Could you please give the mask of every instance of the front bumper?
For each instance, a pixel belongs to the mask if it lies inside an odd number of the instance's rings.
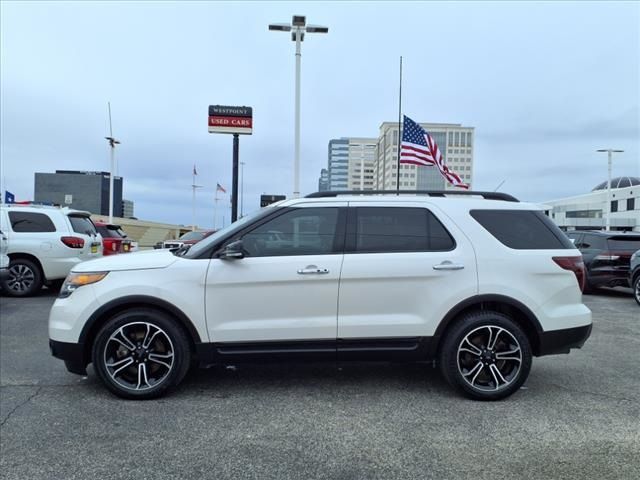
[[[592,324],[588,324],[583,326],[565,329],[542,332],[540,336],[539,356],[567,353],[574,348],[581,348],[589,337],[592,330]]]
[[[0,281],[2,281],[6,280],[9,276],[9,269],[7,268],[0,268]]]
[[[66,367],[69,372],[81,375],[87,375],[86,366],[88,363],[85,357],[85,352],[84,345],[79,343],[72,343],[62,342],[50,339],[49,344],[50,350],[53,356],[64,361]]]

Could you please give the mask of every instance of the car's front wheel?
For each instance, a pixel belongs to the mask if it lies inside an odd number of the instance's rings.
[[[162,312],[145,308],[134,308],[119,313],[102,327],[95,339],[92,352],[92,359],[96,373],[108,389],[120,397],[132,399],[149,399],[161,396],[168,390],[179,384],[189,370],[191,354],[189,341],[185,332],[170,316]]]
[[[498,400],[506,397],[517,391],[527,378],[531,367],[532,359],[531,349],[527,336],[513,320],[501,313],[489,311],[476,311],[468,314],[458,320],[448,332],[441,349],[440,358],[441,371],[448,382],[468,397],[479,400]]]
[[[632,286],[634,293],[634,297],[637,303],[640,305],[640,275],[637,275],[634,281]]]

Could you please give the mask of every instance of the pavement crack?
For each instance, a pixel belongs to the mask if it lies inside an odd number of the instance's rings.
[[[43,386],[39,386],[33,394],[28,397],[23,401],[14,407],[0,423],[0,427],[1,429],[13,414],[15,412],[21,407],[29,402],[39,394]]]
[[[570,392],[590,395],[597,396],[619,401],[630,402],[635,402],[638,400],[633,400],[628,398],[615,396],[602,393],[585,390],[581,390],[576,388],[573,388],[553,383],[549,384],[553,386]]]

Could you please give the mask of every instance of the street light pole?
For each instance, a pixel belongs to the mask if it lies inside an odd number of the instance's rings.
[[[244,168],[245,162],[240,162],[240,200],[240,218],[244,217],[243,216],[243,184]]]
[[[296,59],[295,82],[295,122],[294,145],[294,170],[293,197],[296,198],[300,196],[300,164],[300,106],[301,62],[301,43],[304,39],[305,33],[328,33],[328,27],[312,25],[306,25],[306,17],[301,15],[294,15],[291,24],[270,24],[268,28],[272,31],[278,31],[291,32],[292,39],[296,44],[296,48],[295,55]]]
[[[596,151],[602,153],[607,151],[608,157],[608,170],[607,193],[607,211],[605,227],[605,231],[610,231],[611,221],[611,187],[612,165],[612,153],[621,153],[625,150],[611,149],[600,149]]]

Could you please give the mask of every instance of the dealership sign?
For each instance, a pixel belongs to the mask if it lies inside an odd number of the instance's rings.
[[[243,106],[233,106],[209,105],[208,129],[209,133],[252,134],[252,108]]]

